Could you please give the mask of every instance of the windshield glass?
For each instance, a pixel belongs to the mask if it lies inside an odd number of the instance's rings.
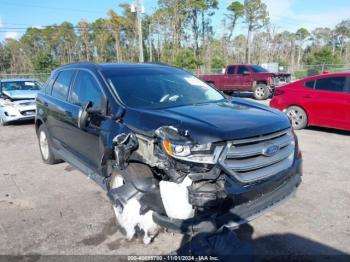
[[[269,71],[264,68],[258,65],[251,65],[250,68],[256,73],[269,73],[267,72]]]
[[[119,69],[109,70],[102,72],[110,86],[115,89],[118,95],[124,104],[130,107],[146,109],[157,109],[180,106],[216,102],[226,100],[222,94],[192,75],[181,70],[173,68],[139,68],[125,69]]]
[[[14,81],[10,82],[3,82],[1,83],[2,91],[9,91],[26,90],[40,90],[40,86],[38,82],[34,81]]]

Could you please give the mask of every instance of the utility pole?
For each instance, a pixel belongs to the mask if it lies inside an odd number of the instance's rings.
[[[152,33],[151,29],[152,30],[151,22],[150,20],[149,27],[149,60],[151,63],[153,59],[152,48]]]
[[[138,35],[139,53],[139,61],[140,63],[144,62],[143,46],[142,35],[142,19],[141,15],[145,13],[143,4],[143,0],[135,0],[131,5],[131,11],[132,13],[136,13],[138,30]]]

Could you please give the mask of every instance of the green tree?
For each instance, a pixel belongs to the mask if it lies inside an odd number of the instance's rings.
[[[218,7],[218,0],[204,0],[204,4],[202,9],[201,10],[201,16],[202,20],[201,23],[202,41],[202,49],[204,49],[206,48],[206,44],[208,29],[208,25],[209,23],[206,18],[207,15],[210,16],[214,15],[213,9],[217,9]]]
[[[32,61],[35,72],[41,73],[45,72],[48,73],[50,72],[60,64],[55,60],[54,60],[52,55],[44,51],[40,52],[34,56]]]
[[[230,41],[238,19],[244,16],[244,5],[237,1],[233,2],[227,7],[228,12],[229,10],[230,12],[227,16],[230,20],[230,32],[228,38],[229,42]]]
[[[198,57],[199,53],[199,22],[198,24],[199,13],[200,11],[205,9],[206,8],[206,4],[204,0],[188,0],[189,13],[190,15],[189,16],[192,21],[191,23],[192,25],[192,29],[194,41],[194,54],[196,58]]]
[[[100,18],[91,24],[92,34],[92,39],[93,45],[95,49],[95,54],[96,58],[94,60],[97,62],[106,62],[113,61],[113,59],[116,55],[115,56],[115,51],[114,38],[112,34],[115,31],[110,30],[110,23],[109,19],[104,19]]]
[[[303,45],[305,41],[310,35],[309,31],[307,29],[303,28],[299,28],[295,34],[298,41],[298,52],[297,61],[297,65],[300,65],[302,55]]]
[[[108,23],[110,27],[111,27],[113,31],[113,35],[115,44],[115,48],[116,56],[118,62],[122,61],[123,58],[122,57],[121,51],[120,36],[121,30],[122,30],[125,23],[125,18],[121,16],[118,15],[115,11],[111,10],[109,10],[108,13],[109,18]]]
[[[202,64],[202,62],[195,57],[193,51],[192,53],[190,49],[182,49],[177,55],[173,64],[175,66],[187,69],[194,69],[198,67],[198,66]]]
[[[77,37],[74,31],[74,25],[68,22],[63,22],[58,26],[56,30],[54,30],[55,32],[50,40],[45,40],[51,42],[50,47],[51,45],[51,49],[45,51],[52,53],[53,49],[54,51],[55,57],[52,58],[56,59],[61,64],[63,64],[72,63],[75,59],[74,55],[75,51],[75,45],[77,41]]]
[[[84,61],[91,61],[92,54],[91,41],[90,26],[88,22],[85,20],[83,19],[79,21],[77,26],[78,28],[79,34],[80,50],[79,55],[80,53],[80,60]]]
[[[337,43],[339,47],[340,51],[340,54],[345,56],[347,60],[349,54],[348,49],[349,49],[349,45],[348,41],[350,37],[350,19],[349,19],[341,21],[338,25],[337,24],[334,31],[337,38]]]
[[[251,60],[251,34],[255,31],[260,29],[267,25],[269,22],[269,14],[267,10],[267,6],[260,0],[245,0],[244,3],[245,17],[245,21],[247,25],[248,29],[247,36],[246,59],[246,62],[249,64]]]

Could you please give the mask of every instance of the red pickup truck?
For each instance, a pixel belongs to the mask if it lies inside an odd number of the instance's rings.
[[[254,92],[254,97],[259,100],[267,99],[273,92],[274,88],[278,83],[282,82],[290,82],[290,74],[284,73],[272,73],[268,71],[259,65],[250,65],[239,64],[235,65],[229,65],[227,66],[223,75],[203,75],[198,77],[209,84],[226,93],[230,94],[237,91],[250,91]]]

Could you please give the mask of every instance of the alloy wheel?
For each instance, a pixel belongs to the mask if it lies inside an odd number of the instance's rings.
[[[292,124],[295,129],[300,129],[305,127],[306,116],[304,112],[300,109],[296,107],[293,107],[287,111],[287,115],[291,121]]]
[[[42,155],[45,160],[48,160],[49,158],[49,147],[47,137],[45,133],[46,132],[41,131],[39,137],[40,148]]]

